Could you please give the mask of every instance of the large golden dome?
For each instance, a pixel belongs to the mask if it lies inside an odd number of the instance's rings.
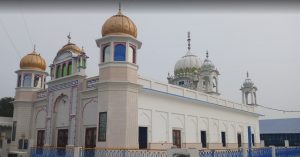
[[[118,14],[115,15],[106,20],[102,27],[102,35],[103,37],[107,35],[129,35],[135,38],[137,37],[137,28],[136,26],[130,18],[122,14],[120,10],[119,10]]]
[[[80,54],[82,51],[76,44],[69,42],[61,48],[58,52],[59,53],[67,51],[72,51],[73,53]]]
[[[23,57],[20,62],[20,69],[25,69],[40,70],[45,71],[46,69],[46,63],[44,59],[35,51],[32,52]]]

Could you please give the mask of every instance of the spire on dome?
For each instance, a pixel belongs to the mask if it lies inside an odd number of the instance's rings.
[[[248,70],[246,74],[247,78],[249,78],[249,75]]]
[[[68,43],[70,43],[71,38],[70,31],[67,37],[68,39]]]
[[[121,7],[121,0],[119,0],[119,6],[118,11],[118,15],[121,15],[122,14]]]
[[[190,32],[188,32],[188,40],[187,38],[188,44],[188,51],[190,51],[191,47],[190,41],[191,42],[190,36]]]
[[[209,54],[207,49],[206,51],[206,59],[210,58],[209,57]]]

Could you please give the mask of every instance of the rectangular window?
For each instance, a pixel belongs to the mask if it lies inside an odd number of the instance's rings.
[[[12,141],[15,141],[16,133],[16,128],[17,122],[15,121],[13,121],[12,134]]]
[[[226,136],[225,132],[221,132],[222,146],[225,147],[226,147]]]
[[[18,78],[17,87],[20,87],[21,85],[21,75],[18,75]]]
[[[200,134],[201,134],[201,138],[202,148],[207,148],[207,142],[206,131],[201,131]]]
[[[18,149],[28,149],[28,139],[19,139],[18,144]]]
[[[181,86],[184,85],[184,81],[179,81],[179,85]]]
[[[237,136],[238,143],[238,147],[241,147],[242,145],[241,137],[241,133],[238,133]]]
[[[254,134],[250,135],[252,136],[251,140],[252,138],[252,145],[255,146]]]
[[[106,137],[107,123],[107,112],[100,112],[99,115],[99,119],[98,134],[98,141],[106,141]]]
[[[181,148],[181,131],[179,130],[174,130],[172,131],[173,135],[173,145],[177,147],[177,148]]]
[[[43,147],[44,145],[45,134],[45,130],[38,130],[37,133],[37,146],[39,147]]]

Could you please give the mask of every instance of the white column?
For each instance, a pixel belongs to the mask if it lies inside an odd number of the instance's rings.
[[[35,73],[32,73],[32,74],[31,78],[32,76],[31,81],[31,87],[34,87],[34,79]]]
[[[245,94],[243,90],[242,93],[242,103],[245,104]]]
[[[52,143],[52,135],[53,137],[52,132],[53,128],[51,126],[52,110],[51,111],[52,105],[51,106],[53,97],[52,93],[50,93],[48,99],[49,97],[48,101],[47,108],[46,112],[47,110],[46,123],[46,131],[45,144],[46,146],[50,146]]]
[[[253,91],[251,91],[251,104],[255,104],[254,103]]]
[[[75,87],[76,88],[71,88],[71,100],[70,98],[71,102],[70,101],[71,109],[70,113],[69,117],[70,115],[69,131],[69,136],[70,134],[68,141],[68,145],[73,145],[74,147],[75,143],[76,134],[75,136],[75,134],[76,130],[75,132],[76,126],[76,114],[77,98],[77,88]]]

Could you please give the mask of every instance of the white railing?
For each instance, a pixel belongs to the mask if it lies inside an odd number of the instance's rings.
[[[140,84],[145,88],[146,88],[158,91],[172,94],[189,98],[203,101],[227,107],[241,110],[249,112],[255,112],[255,107],[239,103],[233,102],[233,101],[222,98],[219,96],[210,95],[205,93],[185,88],[165,83],[161,83],[161,82],[148,79],[141,77],[139,77],[138,82]]]

